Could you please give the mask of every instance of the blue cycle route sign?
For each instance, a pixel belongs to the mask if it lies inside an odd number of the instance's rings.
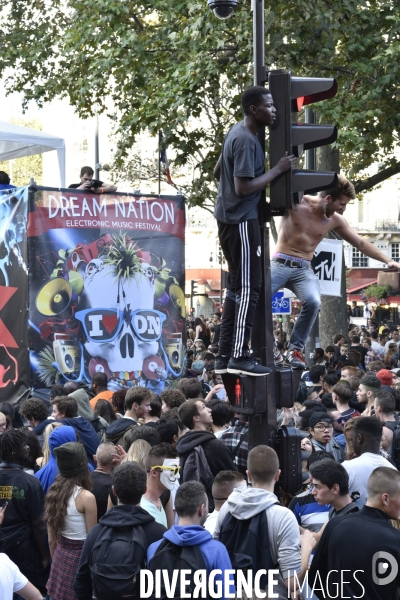
[[[280,291],[272,296],[272,314],[291,314],[291,298],[284,296],[284,291]]]

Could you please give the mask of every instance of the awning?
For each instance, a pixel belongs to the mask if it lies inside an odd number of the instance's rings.
[[[348,294],[352,294],[356,293],[361,290],[369,286],[377,283],[377,279],[375,279],[368,282],[365,282],[361,285],[356,286],[352,288],[347,289],[346,292]]]
[[[65,142],[63,138],[58,137],[36,130],[19,126],[9,123],[0,121],[0,161],[6,161],[25,156],[29,156],[53,150],[57,151],[60,176],[60,187],[65,187]]]

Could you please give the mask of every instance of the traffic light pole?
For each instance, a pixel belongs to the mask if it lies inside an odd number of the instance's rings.
[[[306,342],[305,351],[305,355],[308,367],[311,367],[314,363],[312,356],[316,347],[319,347],[319,314],[318,314],[311,329],[309,336]],[[305,151],[305,165],[307,170],[316,170],[316,147]],[[315,111],[307,108],[305,111],[305,122],[309,124],[315,124]]]
[[[251,343],[254,355],[260,359],[262,364],[274,368],[273,345],[272,305],[271,292],[271,280],[269,234],[269,227],[266,221],[270,219],[267,209],[265,190],[262,190],[259,205],[259,215],[261,239],[262,281],[261,293],[255,313],[254,322],[258,326],[253,328]],[[272,445],[272,438],[277,426],[276,409],[275,376],[274,372],[266,377],[252,379],[261,379],[257,382],[253,381],[253,385],[258,387],[258,393],[264,397],[264,401],[260,407],[266,410],[257,412],[249,417],[249,447],[252,448],[260,444]],[[264,49],[265,45],[264,20],[264,0],[252,0],[253,14],[253,44],[254,66],[254,85],[264,86],[267,78],[266,74]],[[258,134],[258,139],[265,154],[265,127]],[[257,394],[254,390],[254,399]]]

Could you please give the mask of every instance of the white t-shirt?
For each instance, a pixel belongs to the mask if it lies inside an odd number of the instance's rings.
[[[219,512],[218,510],[214,510],[213,512],[209,514],[204,524],[204,528],[207,530],[213,535],[218,519]]]
[[[372,314],[372,311],[370,305],[367,303],[366,303],[363,308],[363,317],[366,318],[371,318]]]
[[[385,353],[386,355],[385,346],[383,346],[374,340],[372,340],[371,343],[371,349],[379,355],[384,357]]]
[[[13,596],[13,593],[16,593],[24,587],[28,583],[28,579],[22,574],[16,564],[12,562],[6,554],[0,552],[0,600],[12,600]]]
[[[396,468],[386,459],[381,455],[367,452],[360,456],[351,460],[344,461],[342,464],[348,473],[349,477],[349,493],[351,494],[357,490],[360,494],[359,503],[363,505],[366,503],[368,495],[367,484],[369,477],[374,470],[379,467],[388,467],[396,470]]]

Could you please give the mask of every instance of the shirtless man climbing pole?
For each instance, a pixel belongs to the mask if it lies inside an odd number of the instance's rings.
[[[335,188],[321,192],[316,196],[304,196],[296,211],[288,210],[282,220],[275,252],[271,261],[272,295],[284,287],[293,291],[302,303],[301,312],[292,331],[287,359],[292,368],[303,369],[307,366],[302,352],[320,307],[320,295],[319,282],[311,267],[311,262],[315,248],[329,231],[334,230],[343,239],[369,257],[382,262],[391,268],[400,268],[400,264],[390,259],[372,244],[358,235],[341,216],[350,200],[356,197],[354,185],[342,176],[338,174],[338,183]]]

